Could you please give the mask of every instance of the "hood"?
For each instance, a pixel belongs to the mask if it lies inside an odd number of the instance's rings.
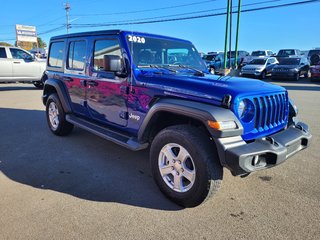
[[[246,70],[247,69],[261,69],[265,68],[265,65],[258,65],[252,64],[249,64],[245,65],[242,69]]]
[[[203,76],[196,76],[189,74],[156,74],[153,72],[140,72],[137,76],[137,80],[150,88],[162,90],[166,95],[170,96],[190,99],[194,100],[198,99],[202,99],[202,101],[213,103],[217,105],[220,105],[223,98],[226,94],[232,95],[232,102],[237,98],[241,98],[245,96],[249,96],[286,91],[284,88],[258,80],[245,78],[227,76],[223,77],[215,75],[207,74]]]

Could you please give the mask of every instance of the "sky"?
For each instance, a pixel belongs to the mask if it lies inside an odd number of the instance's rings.
[[[199,52],[220,51],[224,49],[226,22],[226,15],[179,21],[120,26],[84,27],[76,24],[101,24],[146,18],[156,20],[170,18],[165,16],[171,15],[186,14],[173,17],[175,18],[199,15],[224,13],[227,5],[227,0],[163,0],[159,1],[147,0],[120,0],[116,1],[106,0],[69,0],[70,7],[69,16],[71,24],[70,33],[108,29],[115,29],[134,30],[191,40]],[[302,50],[308,50],[320,46],[319,18],[320,14],[320,1],[314,3],[287,7],[242,13],[240,18],[239,49],[248,51],[259,50],[271,50],[275,52],[282,48],[296,48]],[[66,12],[64,8],[65,0],[16,0],[1,2],[0,27],[0,40],[14,44],[15,40],[15,24],[36,26],[38,35],[48,44],[50,37],[66,33]],[[250,9],[303,1],[305,0],[242,0],[242,9]],[[237,14],[233,14],[232,49],[234,49]],[[233,6],[238,6],[238,0],[233,0]]]

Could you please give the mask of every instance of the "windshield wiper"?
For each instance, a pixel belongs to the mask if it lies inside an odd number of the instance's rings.
[[[154,64],[151,64],[143,66],[138,66],[139,68],[143,67],[141,68],[155,68],[159,70],[163,69],[166,70],[171,71],[169,72],[177,73],[177,71],[172,69],[168,68],[167,67]]]
[[[192,70],[196,72],[194,75],[197,76],[204,76],[205,74],[204,72],[198,69],[188,66],[180,64],[178,65],[174,65],[172,66],[177,66],[181,68],[188,69]]]

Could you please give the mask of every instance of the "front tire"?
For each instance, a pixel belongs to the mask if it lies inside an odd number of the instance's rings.
[[[150,156],[150,162],[153,176],[160,190],[170,199],[176,203],[184,207],[194,207],[205,201],[219,189],[222,181],[223,169],[219,162],[214,143],[210,141],[209,136],[200,129],[185,125],[170,126],[158,133],[151,145]]]
[[[66,121],[65,117],[65,113],[63,109],[60,101],[57,94],[54,93],[49,96],[46,105],[46,110],[47,122],[50,129],[55,135],[62,136],[68,135],[73,129],[74,125]]]
[[[260,79],[263,80],[266,78],[266,71],[262,71],[261,76],[260,74]]]

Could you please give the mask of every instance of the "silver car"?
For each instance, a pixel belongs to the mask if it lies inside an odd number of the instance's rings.
[[[277,59],[274,57],[261,57],[259,58],[253,59],[253,60],[243,67],[242,68],[240,72],[240,76],[250,76],[257,77],[261,79],[265,79],[268,74],[271,74],[272,70],[278,63]]]
[[[4,46],[0,46],[0,82],[30,82],[34,84],[38,88],[43,88],[43,81],[44,73],[46,66],[46,61],[34,57],[28,52],[20,48],[14,47]]]

